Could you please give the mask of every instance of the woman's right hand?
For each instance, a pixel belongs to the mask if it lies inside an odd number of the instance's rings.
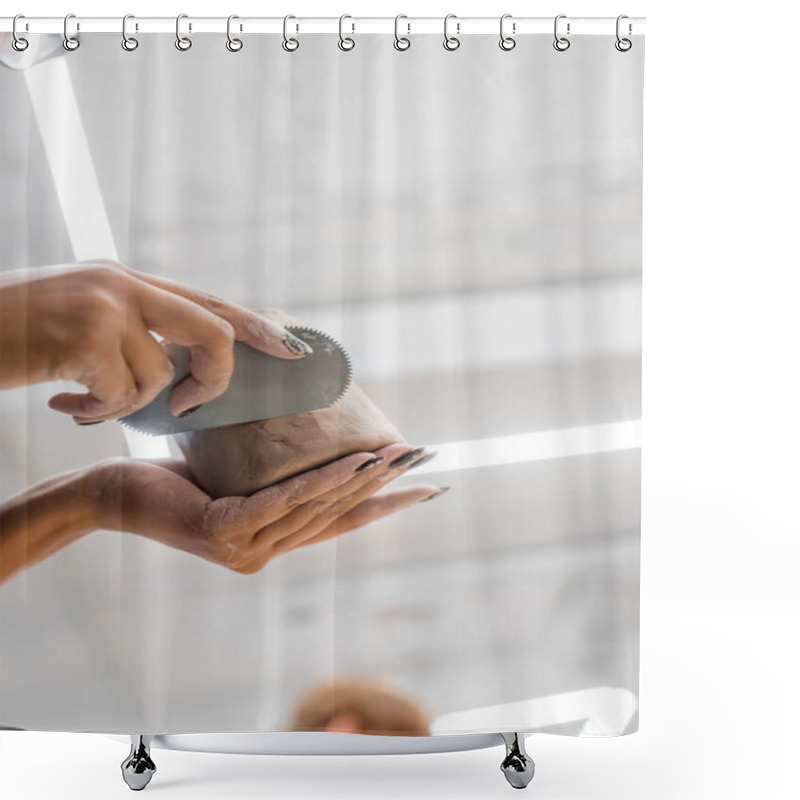
[[[194,481],[186,462],[171,459],[147,460],[111,459],[88,469],[85,494],[93,500],[95,527],[137,533],[244,574],[258,572],[273,558],[295,548],[321,542],[443,492],[442,488],[432,484],[417,484],[372,497],[390,481],[402,475],[409,467],[430,455],[424,450],[394,468],[392,462],[416,449],[407,444],[392,444],[374,452],[359,452],[282,481],[246,497],[210,498]],[[382,456],[381,461],[362,470],[358,468]]]
[[[189,348],[191,373],[170,391],[169,409],[176,416],[216,398],[227,388],[233,369],[233,342],[237,339],[278,358],[297,359],[311,353],[311,348],[280,325],[242,307],[184,285],[107,260],[99,260],[3,273],[0,289],[0,311],[3,323],[0,339],[0,389],[60,379],[79,382],[88,388],[86,393],[61,392],[50,399],[49,407],[72,416],[80,425],[125,416],[148,404],[174,378],[174,370],[162,344],[150,333],[155,332],[165,340]]]

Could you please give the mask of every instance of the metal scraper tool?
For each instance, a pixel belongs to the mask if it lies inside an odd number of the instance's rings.
[[[167,354],[175,368],[175,375],[171,383],[147,405],[119,421],[137,431],[152,435],[161,435],[198,430],[279,417],[330,407],[344,395],[352,380],[352,369],[349,357],[340,344],[330,336],[312,328],[288,325],[284,326],[310,345],[314,352],[299,359],[283,359],[261,352],[239,341],[234,342],[234,370],[227,390],[186,417],[174,417],[168,409],[168,397],[173,387],[190,373],[190,352],[188,348],[172,344],[165,344]]]

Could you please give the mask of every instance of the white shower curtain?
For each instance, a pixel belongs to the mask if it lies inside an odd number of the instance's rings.
[[[105,258],[252,309],[275,308],[339,341],[349,357],[357,387],[410,447],[424,446],[437,455],[385,485],[384,493],[419,485],[450,490],[324,541],[282,553],[254,572],[240,572],[137,531],[96,529],[15,572],[0,587],[0,724],[34,730],[159,733],[325,730],[336,714],[362,732],[413,735],[542,730],[573,735],[610,736],[637,730],[639,628],[642,104],[644,37],[622,52],[612,29],[601,35],[573,35],[562,53],[547,34],[520,35],[512,51],[499,48],[497,35],[464,35],[457,50],[442,48],[442,35],[414,34],[406,51],[393,48],[390,34],[356,34],[350,52],[337,47],[338,34],[298,35],[299,48],[288,53],[279,34],[243,35],[240,51],[226,49],[224,35],[199,35],[181,52],[172,33],[142,34],[134,52],[120,48],[120,34],[87,33],[70,53],[59,36],[37,35],[21,53],[3,36],[0,72],[0,264],[3,274]],[[85,389],[61,380],[11,387],[1,393],[2,499],[8,508],[47,478],[110,458],[193,458],[171,437],[142,435],[111,420],[85,427],[47,405],[52,394]],[[228,469],[212,449],[195,456],[194,480],[206,491],[199,469]],[[368,722],[358,694],[387,714]],[[344,457],[350,432],[327,431]],[[416,723],[401,728],[392,702]]]

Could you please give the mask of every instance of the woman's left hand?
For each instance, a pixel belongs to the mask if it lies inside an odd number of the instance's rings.
[[[372,453],[354,454],[279,482],[249,496],[212,499],[197,484],[185,462],[171,459],[145,460],[112,459],[91,467],[85,485],[97,511],[96,527],[136,533],[199,556],[243,574],[258,572],[273,558],[295,548],[324,541],[440,493],[440,487],[432,484],[416,484],[372,497],[390,481],[403,474],[414,462],[426,457],[425,451],[408,463],[392,468],[390,462],[413,449],[409,444],[393,444],[374,452],[384,460],[360,472],[355,471]]]

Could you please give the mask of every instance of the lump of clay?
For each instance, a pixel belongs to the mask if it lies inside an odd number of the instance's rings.
[[[288,416],[203,430],[172,434],[198,482],[211,497],[244,496],[296,474],[322,465],[355,452],[372,451],[393,443],[405,442],[404,437],[355,383],[351,383],[343,397],[330,407]],[[303,325],[300,321],[278,309],[257,309],[258,313],[283,325]]]

